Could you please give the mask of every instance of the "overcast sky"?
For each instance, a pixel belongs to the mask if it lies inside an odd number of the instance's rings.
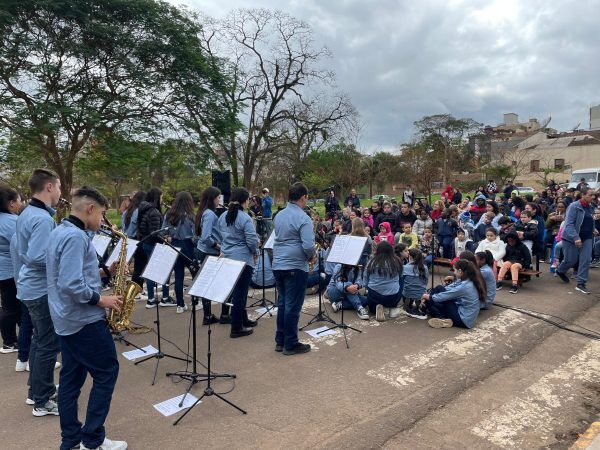
[[[600,35],[598,28],[600,0],[521,0],[446,0],[395,1],[383,0],[168,0],[175,4],[184,4],[217,18],[224,17],[231,9],[258,7],[277,8],[307,22],[314,28],[316,44],[327,46],[332,52],[331,67],[336,72],[339,87],[350,96],[366,127],[361,139],[361,147],[370,151],[380,149],[391,150],[412,137],[412,123],[425,115],[449,113],[457,117],[470,117],[485,124],[496,125],[502,122],[502,113],[517,112],[521,123],[534,116],[540,120],[552,115],[551,127],[561,131],[570,130],[581,122],[580,128],[589,128],[589,106],[600,104]]]

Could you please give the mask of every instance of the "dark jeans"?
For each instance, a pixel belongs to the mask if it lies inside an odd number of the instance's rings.
[[[250,265],[246,265],[243,270],[232,292],[231,297],[233,305],[231,312],[231,330],[239,330],[243,328],[243,322],[246,317],[246,304],[250,282],[252,277],[253,269]]]
[[[18,358],[21,362],[25,362],[29,360],[30,351],[33,334],[33,326],[28,308],[26,306],[23,302],[19,301],[21,312],[19,325],[18,342]]]
[[[11,346],[17,344],[17,324],[20,322],[21,308],[20,302],[16,299],[16,285],[13,277],[5,280],[0,280],[0,296],[1,300],[0,319],[0,331],[4,345]]]
[[[96,448],[101,445],[105,437],[104,423],[109,411],[113,392],[117,379],[119,368],[114,342],[105,321],[98,321],[84,327],[75,334],[67,336],[60,336],[63,366],[60,372],[59,389],[58,393],[61,433],[62,439],[61,450],[71,449],[81,442],[88,448]],[[89,396],[85,423],[83,427],[78,418],[78,399],[88,373],[92,376],[93,383]]]
[[[397,307],[400,300],[400,293],[395,294],[391,295],[384,295],[380,294],[372,289],[369,289],[367,295],[368,308],[371,313],[376,313],[376,306],[379,304],[383,305],[384,307],[391,308]]]
[[[179,306],[184,306],[183,290],[184,288],[184,276],[185,268],[188,262],[182,256],[178,256],[174,267],[175,281],[175,294],[178,307]],[[174,246],[179,248],[182,253],[191,259],[194,257],[194,247],[191,239],[181,240],[173,239],[171,243]]]
[[[438,236],[438,240],[439,244],[443,249],[443,258],[453,259],[454,255],[454,237],[450,236]]]
[[[142,247],[143,243],[137,247],[133,257],[134,270],[132,276],[132,281],[136,283],[143,288],[143,279],[140,277],[148,261],[146,254]]]
[[[150,280],[146,280],[148,296],[148,301],[154,301],[154,291],[156,284],[155,282]],[[149,260],[151,256],[155,246],[155,244],[151,244],[143,243],[143,249],[145,253],[146,257],[146,265]],[[168,285],[162,285],[162,294],[164,299],[168,298],[169,294],[169,289]]]
[[[212,312],[211,301],[206,299],[201,299],[203,308],[203,315],[207,318],[211,316]],[[209,255],[195,248],[194,251],[195,257],[201,265],[205,259]],[[230,307],[223,302],[221,309],[221,316],[225,316],[229,315]]]
[[[55,332],[48,305],[48,299],[46,294],[38,299],[25,301],[25,304],[29,311],[34,330],[29,359],[30,372],[29,379],[29,383],[31,391],[29,397],[35,401],[35,406],[43,406],[56,391],[54,381],[54,372],[57,355],[60,350],[58,337]]]
[[[426,312],[434,318],[447,319],[451,319],[455,327],[467,328],[460,317],[458,310],[458,305],[452,300],[437,303],[430,300],[425,303]],[[445,290],[444,286],[439,285],[431,290],[430,295],[441,292]]]
[[[301,270],[274,270],[275,279],[278,292],[277,311],[277,329],[275,337],[276,344],[284,346],[288,350],[292,350],[298,342],[298,324],[301,310],[304,300],[307,279],[309,274]]]

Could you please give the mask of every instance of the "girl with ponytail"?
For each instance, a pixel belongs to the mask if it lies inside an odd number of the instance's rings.
[[[259,238],[254,228],[253,221],[245,211],[248,206],[250,194],[246,188],[236,188],[232,190],[231,199],[226,213],[219,216],[218,227],[222,237],[221,254],[228,258],[245,262],[246,265],[235,286],[231,298],[233,305],[231,316],[231,327],[230,338],[236,338],[250,335],[253,331],[252,327],[256,326],[257,322],[249,319],[246,310],[246,302],[250,283],[259,248]]]

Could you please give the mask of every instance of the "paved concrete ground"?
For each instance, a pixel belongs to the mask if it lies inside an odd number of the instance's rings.
[[[600,342],[576,335],[516,312],[495,307],[482,313],[474,330],[428,328],[426,322],[404,317],[383,323],[362,321],[352,312],[347,313],[348,321],[364,333],[349,332],[350,350],[346,350],[342,334],[314,339],[303,333],[303,339],[314,345],[312,353],[290,357],[274,352],[274,318],[264,317],[252,337],[230,340],[227,326],[213,326],[213,370],[238,374],[235,383],[222,379],[213,384],[217,392],[233,391],[225,396],[249,412],[246,416],[213,397],[202,402],[177,427],[171,426],[176,416],[164,418],[151,405],[183,393],[187,384],[172,382],[164,373],[185,369],[185,363],[168,359],[160,360],[157,385],[150,385],[155,365],[152,361],[137,366],[120,356],[121,371],[107,424],[108,437],[128,440],[131,449],[241,448],[567,448],[598,416],[600,401]],[[33,418],[30,407],[25,405],[26,374],[14,372],[15,355],[0,355],[0,376],[3,381],[0,414],[2,449],[57,448],[59,440],[58,417]],[[600,330],[599,282],[595,281],[600,272],[595,270],[589,285],[594,294],[585,297],[548,274],[525,285],[517,295],[510,295],[506,289],[498,292],[497,301],[552,314],[594,330]],[[164,337],[186,350],[190,314],[176,315],[173,307],[160,310]],[[139,305],[135,313],[136,322],[151,325],[155,312]],[[155,334],[129,335],[137,345],[157,344]],[[206,327],[198,326],[200,360],[205,363]],[[306,313],[315,312],[316,296],[306,300]],[[173,345],[164,342],[164,350],[175,355],[182,355]],[[80,405],[82,418],[90,383],[87,384]],[[194,395],[202,395],[203,383],[193,389]],[[131,349],[117,343],[119,353]],[[307,322],[309,315],[302,315],[301,325]]]

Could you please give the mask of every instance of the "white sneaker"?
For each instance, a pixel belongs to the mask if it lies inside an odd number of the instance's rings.
[[[12,345],[4,345],[1,347],[0,348],[0,353],[6,354],[11,353],[18,352],[18,349],[16,344]]]
[[[390,319],[394,319],[399,317],[401,313],[401,309],[397,307],[394,307],[389,309],[389,315]]]
[[[28,370],[28,362],[23,362],[18,359],[17,359],[15,367],[15,371],[18,372],[22,372]]]
[[[57,361],[56,361],[54,369],[55,370],[59,369],[62,365],[61,362]]]
[[[431,318],[428,322],[429,326],[433,328],[449,328],[453,326],[453,323],[451,319],[447,319]]]
[[[55,393],[48,399],[55,402],[56,402],[58,397],[58,389],[59,385],[58,384],[54,386],[56,387]],[[35,405],[35,401],[32,399],[28,397],[25,403],[28,405]]]
[[[52,400],[48,400],[43,407],[34,407],[32,413],[35,417],[40,417],[48,415],[54,415],[58,416],[59,414],[58,407],[56,402]]]
[[[335,313],[341,310],[342,308],[342,302],[333,302],[331,305],[331,307],[334,313]]]
[[[93,448],[87,447],[82,443],[80,445],[80,450],[127,450],[127,443],[124,441],[113,441],[107,438],[105,438],[103,443],[98,447]]]
[[[198,302],[195,306],[195,310],[198,311],[199,311],[203,310],[203,306],[201,302]]]
[[[146,301],[148,300],[148,296],[146,294],[142,293],[139,293],[135,298],[136,301]]]
[[[182,307],[183,306],[177,306],[176,311],[177,314],[181,314],[185,312],[188,308],[187,304]]]

